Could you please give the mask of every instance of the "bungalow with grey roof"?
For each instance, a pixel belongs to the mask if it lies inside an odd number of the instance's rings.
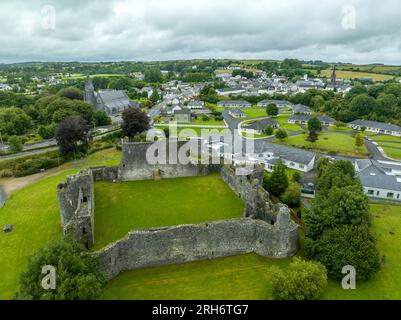
[[[279,127],[279,123],[277,121],[269,119],[264,119],[264,120],[252,122],[252,123],[245,124],[241,126],[241,132],[248,134],[259,135],[264,134],[266,127],[270,126],[274,128],[278,128]]]
[[[233,109],[228,112],[228,114],[235,118],[246,118],[247,116],[247,114],[241,110],[239,109]]]
[[[218,107],[231,108],[250,108],[253,106],[248,101],[240,100],[222,100],[224,101],[219,101],[217,104]]]
[[[386,162],[366,159],[355,160],[355,169],[359,177],[365,193],[369,198],[383,199],[401,202],[401,164],[397,163],[390,164]]]
[[[191,122],[191,112],[189,109],[185,108],[182,109],[174,111],[174,121],[181,122]]]
[[[300,114],[296,114],[296,115],[289,117],[287,121],[288,123],[293,124],[307,125],[309,120],[314,117],[310,115]],[[323,126],[334,126],[335,121],[336,120],[332,118],[327,116],[316,116],[316,117],[320,122]]]
[[[379,134],[383,134],[395,136],[401,136],[401,127],[393,124],[388,124],[380,122],[365,120],[356,120],[347,124],[347,126],[355,130],[361,130],[363,127],[366,128],[366,131],[373,132],[375,132]]]
[[[307,106],[300,104],[296,104],[298,105],[293,105],[292,108],[293,114],[302,114],[311,115],[312,113],[311,109]]]
[[[246,92],[246,90],[242,88],[223,88],[219,89],[216,89],[217,94],[221,96],[227,96],[234,95],[238,95]]]
[[[274,104],[278,106],[276,107],[283,108],[292,107],[293,105],[293,103],[285,100],[262,100],[256,105],[261,108],[265,108],[270,104]]]

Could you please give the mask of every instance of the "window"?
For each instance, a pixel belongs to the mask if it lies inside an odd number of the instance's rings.
[[[303,166],[305,165],[301,164],[300,163],[299,168],[303,169],[305,167]]]
[[[374,195],[374,190],[368,190],[368,193],[366,194],[370,195]]]
[[[376,194],[378,197],[380,193],[378,190]]]
[[[387,192],[387,198],[393,198],[394,197],[394,193],[389,192],[388,194]]]

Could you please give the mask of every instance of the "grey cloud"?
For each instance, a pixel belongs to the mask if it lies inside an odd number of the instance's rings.
[[[86,1],[38,0],[18,1],[0,1],[0,62],[35,60],[126,60],[209,58],[274,58],[297,57],[303,59],[321,59],[332,61],[343,59],[354,62],[378,62],[401,63],[401,19],[401,6],[394,0],[375,1],[363,0],[316,1],[312,0],[255,0],[251,1],[237,0],[226,1],[210,0],[187,1],[179,0],[152,0],[148,1],[110,0]],[[41,8],[45,5],[53,5],[56,10],[56,30],[44,30],[41,26]],[[341,23],[344,16],[341,10],[347,5],[354,5],[356,12],[356,30],[345,30]]]

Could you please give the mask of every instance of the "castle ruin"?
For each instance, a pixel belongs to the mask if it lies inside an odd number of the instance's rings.
[[[274,205],[270,201],[268,192],[263,189],[263,167],[257,167],[246,175],[237,175],[234,167],[222,164],[204,164],[198,163],[180,164],[167,162],[162,164],[149,164],[146,159],[146,153],[153,143],[131,143],[127,142],[122,145],[123,156],[119,167],[94,167],[68,177],[65,183],[60,183],[57,189],[63,234],[83,243],[89,249],[93,248],[95,223],[94,216],[94,181],[118,181],[153,180],[181,177],[204,176],[214,172],[220,173],[222,179],[245,203],[243,218],[209,222],[193,225],[185,225],[135,230],[129,233],[126,238],[119,240],[96,252],[100,260],[102,270],[111,278],[123,271],[146,267],[200,260],[249,253],[253,252],[262,256],[276,258],[284,258],[294,255],[298,248],[298,240],[299,226],[290,219],[289,209],[284,204]],[[178,148],[187,142],[178,142]]]

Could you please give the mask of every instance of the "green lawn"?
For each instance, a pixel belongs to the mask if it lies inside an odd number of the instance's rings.
[[[213,119],[213,118],[207,121],[204,121],[201,116],[198,116],[198,119],[196,119],[190,122],[191,125],[198,125],[215,126],[223,126],[225,125],[224,121],[221,120],[221,121]],[[187,124],[189,123],[184,123]]]
[[[393,159],[400,160],[401,160],[401,150],[397,149],[387,148],[383,148],[383,150],[387,156]]]
[[[177,134],[180,134],[180,137],[184,137],[182,138],[189,137],[197,136],[200,137],[203,133],[203,136],[211,134],[213,132],[222,132],[226,130],[230,130],[227,128],[209,128],[189,127],[181,127],[177,128]],[[161,129],[169,127],[166,125],[158,125],[156,128]]]
[[[348,132],[357,133],[358,131],[351,129],[353,128],[346,127],[342,127],[331,126],[327,127],[328,132],[329,131],[342,132]]]
[[[280,124],[280,128],[286,129],[288,131],[301,131],[302,129],[299,125],[295,124],[289,124],[288,122],[288,118],[293,114],[283,114],[285,115],[280,115],[276,117],[273,118],[273,120],[275,120]]]
[[[130,271],[120,274],[109,283],[103,296],[104,299],[264,299],[271,299],[271,278],[269,272],[269,268],[274,265],[283,268],[287,267],[291,259],[277,260],[269,259],[250,254],[245,255],[191,263]],[[357,282],[357,290],[344,291],[338,282],[330,281],[322,299],[401,299],[401,276],[399,269],[401,258],[399,251],[401,244],[401,206],[381,204],[372,204],[371,209],[373,216],[373,230],[378,238],[379,251],[386,257],[386,263],[375,277],[368,282]],[[390,231],[396,233],[391,236]]]
[[[69,163],[57,169],[54,175],[45,178],[34,184],[24,188],[9,197],[5,205],[0,210],[0,226],[7,224],[12,224],[14,228],[13,232],[8,233],[0,232],[0,299],[9,299],[15,294],[18,289],[19,274],[23,271],[27,264],[29,258],[38,249],[49,241],[60,238],[61,234],[59,210],[56,193],[56,188],[59,183],[64,181],[67,175],[75,173],[79,169],[91,166],[100,165],[114,165],[120,162],[121,153],[113,149],[109,149],[92,154],[83,161],[75,163]]]
[[[244,209],[244,203],[227,185],[221,178],[219,174],[212,174],[204,177],[198,177],[167,179],[159,181],[138,181],[118,183],[96,182],[95,187],[95,249],[101,248],[110,243],[126,236],[128,232],[134,229],[195,223],[241,217]]]
[[[401,137],[399,137],[388,135],[382,135],[378,136],[375,136],[371,137],[371,140],[379,142],[385,141],[388,142],[397,142],[401,143]]]
[[[272,141],[277,143],[306,149],[326,153],[330,153],[334,152],[339,155],[352,156],[357,156],[361,157],[368,156],[368,152],[365,146],[358,148],[355,145],[355,138],[348,135],[343,134],[329,133],[321,133],[318,140],[314,143],[306,141],[307,135],[303,134],[288,137],[288,138],[282,141],[276,140]]]
[[[245,112],[247,116],[247,118],[252,118],[256,117],[267,116],[266,111],[266,109],[257,108],[254,108],[250,109],[243,109],[243,112]]]
[[[345,79],[353,79],[365,77],[372,78],[373,81],[383,81],[387,80],[394,79],[395,76],[382,74],[373,73],[365,72],[350,71],[342,70],[337,70],[336,73],[338,78]],[[330,77],[332,73],[332,69],[328,69],[326,70],[322,70],[320,74],[321,76],[326,77]]]
[[[289,263],[290,259],[277,260],[260,257],[255,254],[244,255],[189,263],[185,264],[165,266],[154,268],[149,268],[122,273],[111,281],[108,285],[102,299],[158,299],[162,300],[181,299],[197,299],[201,300],[214,299],[256,299],[263,300],[271,298],[271,275],[268,270],[270,266],[286,267]]]

